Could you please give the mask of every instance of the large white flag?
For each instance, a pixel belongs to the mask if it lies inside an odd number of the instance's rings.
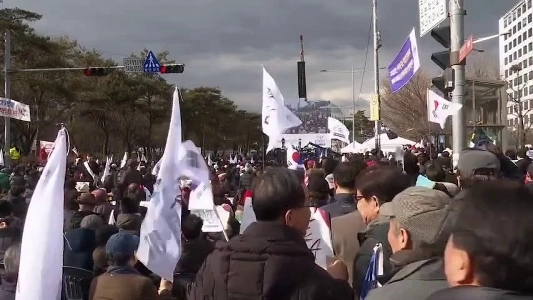
[[[285,106],[283,97],[276,83],[264,67],[263,69],[262,118],[262,130],[269,138],[268,146],[266,151],[268,152],[273,149],[274,149],[279,136],[287,129],[298,126],[302,124],[301,120],[295,115]]]
[[[176,87],[173,97],[173,104],[169,130],[165,148],[152,197],[148,207],[146,216],[142,224],[140,232],[140,242],[136,257],[150,270],[161,277],[172,281],[175,268],[181,253],[181,203],[176,199],[180,195],[179,182],[179,162],[178,158],[181,145],[181,120],[178,88]]]
[[[328,126],[329,134],[331,139],[336,139],[346,143],[350,143],[349,139],[349,135],[350,133],[348,128],[340,121],[334,118],[330,117],[328,117]]]
[[[53,149],[44,168],[29,205],[22,238],[20,264],[16,296],[16,300],[53,300],[60,299],[63,261],[63,209],[64,187],[66,169],[67,141],[67,129],[61,128],[58,133]]]
[[[428,122],[436,123],[440,125],[442,129],[444,129],[447,117],[453,115],[458,112],[462,108],[462,104],[454,103],[445,99],[430,89],[427,90],[427,100]]]

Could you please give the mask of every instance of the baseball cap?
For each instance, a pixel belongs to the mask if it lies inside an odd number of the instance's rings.
[[[106,244],[106,254],[120,254],[129,255],[133,256],[139,245],[139,237],[135,235],[128,233],[124,232],[120,232],[115,234],[110,237]]]
[[[384,216],[394,217],[399,227],[408,231],[414,240],[420,241],[430,245],[438,241],[441,234],[445,228],[451,212],[451,198],[443,192],[425,187],[415,187],[408,188],[395,196],[392,201],[384,204],[380,209],[380,214]]]
[[[470,177],[476,175],[476,171],[482,169],[487,170],[492,169],[495,175],[499,174],[501,165],[497,156],[490,152],[489,151],[473,149],[467,149],[460,152],[457,164],[457,167],[459,171],[461,176]]]

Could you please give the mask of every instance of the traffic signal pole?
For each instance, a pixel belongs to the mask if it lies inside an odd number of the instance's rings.
[[[372,4],[373,10],[373,28],[374,50],[374,88],[375,98],[377,96],[378,110],[381,110],[380,93],[380,85],[379,51],[381,41],[378,27],[377,8],[377,0],[373,0]],[[375,149],[379,152],[381,144],[380,138],[381,134],[381,124],[379,120],[375,120]],[[381,112],[379,115],[381,116]]]
[[[459,52],[464,42],[464,19],[465,13],[463,4],[463,0],[449,0],[450,24],[450,44],[452,68],[454,71],[454,88],[452,92],[451,102],[464,105],[465,88],[466,82],[465,65],[459,62]],[[452,118],[452,148],[454,153],[458,153],[465,148],[466,139],[465,134],[466,129],[465,124],[465,115],[462,110],[460,112],[453,115]]]
[[[11,81],[10,77],[12,73],[44,72],[54,72],[77,71],[84,71],[90,69],[122,70],[124,70],[125,66],[94,67],[73,67],[61,68],[17,69],[11,68],[11,34],[9,30],[4,31],[4,67],[3,71],[4,75],[5,90],[4,97],[7,99],[11,99],[10,91],[11,87]],[[7,117],[4,117],[4,161],[6,165],[10,165],[10,156],[9,152],[11,144],[11,140],[10,136],[11,128],[10,123],[11,119]],[[183,64],[168,64],[164,65],[161,65],[161,74],[183,73],[185,65]],[[102,75],[92,75],[95,76],[104,76],[108,74]]]
[[[5,92],[5,98],[10,99],[10,90],[11,86],[10,77],[9,71],[11,66],[11,34],[9,30],[6,30],[4,34],[5,43],[4,44],[4,70]],[[4,162],[6,166],[10,165],[10,152],[9,152],[11,144],[10,137],[10,117],[4,117],[4,122],[5,126],[4,131]]]

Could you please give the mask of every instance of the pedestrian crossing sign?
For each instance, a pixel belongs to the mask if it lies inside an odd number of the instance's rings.
[[[146,57],[146,59],[144,63],[144,72],[147,73],[158,73],[160,70],[160,64],[152,51],[149,51]]]

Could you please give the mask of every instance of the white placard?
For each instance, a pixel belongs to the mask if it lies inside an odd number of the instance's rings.
[[[324,269],[327,267],[329,259],[334,256],[332,244],[331,231],[329,225],[329,221],[327,222],[323,217],[320,209],[310,207],[311,212],[309,226],[308,224],[307,232],[304,238],[308,247],[312,252],[315,257],[315,262]],[[240,232],[242,234],[249,225],[256,221],[255,214],[253,210],[251,198],[246,198],[242,216]]]
[[[446,4],[447,0],[419,0],[420,31],[420,37],[425,35],[442,22],[447,19],[447,8]]]
[[[138,73],[142,73],[143,72],[144,64],[144,60],[139,58],[123,58],[124,71],[128,73],[132,73],[133,72]]]

